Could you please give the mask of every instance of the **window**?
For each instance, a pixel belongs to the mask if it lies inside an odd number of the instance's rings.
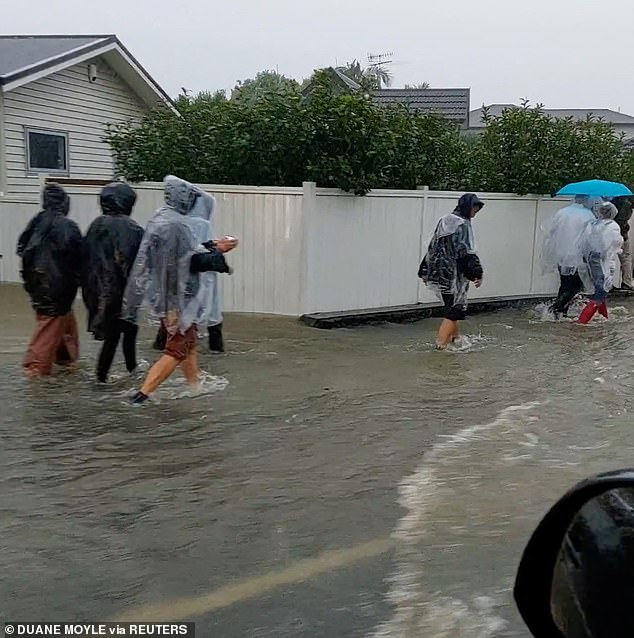
[[[68,137],[66,133],[40,130],[26,129],[27,160],[28,173],[59,173],[68,174]]]

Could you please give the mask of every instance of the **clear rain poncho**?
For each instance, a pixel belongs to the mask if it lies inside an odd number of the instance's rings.
[[[578,270],[587,292],[594,292],[598,297],[602,297],[611,290],[617,266],[618,254],[622,251],[623,241],[620,227],[614,220],[618,212],[613,203],[604,203],[596,208],[596,219],[587,224],[578,242],[578,250],[582,254],[585,266]]]
[[[203,302],[196,323],[200,326],[204,325],[211,326],[222,324],[223,319],[221,310],[218,272],[205,272],[200,275],[200,295]],[[199,244],[203,244],[214,239],[213,220],[216,202],[213,196],[203,191],[199,191],[199,195],[193,207],[187,215],[186,220]]]
[[[206,251],[195,238],[186,216],[192,209],[200,192],[198,188],[186,181],[174,176],[168,176],[164,179],[165,193],[165,203],[157,211],[147,226],[125,291],[122,313],[124,319],[136,323],[139,309],[145,305],[153,318],[168,319],[168,331],[172,329],[172,319],[177,316],[176,327],[182,334],[202,317],[201,309],[205,301],[200,293],[200,274],[189,271],[194,253]]]
[[[564,276],[574,275],[583,267],[584,261],[580,240],[587,225],[596,220],[593,209],[603,201],[599,198],[578,197],[574,203],[560,210],[541,227],[545,235],[541,258],[543,272],[557,271]]]
[[[461,197],[455,211],[440,219],[429,245],[427,253],[419,269],[419,278],[442,299],[443,295],[453,296],[453,306],[466,310],[469,282],[483,278],[483,269],[476,253],[475,240],[470,217],[473,206],[481,208],[485,205],[474,194],[466,194]]]

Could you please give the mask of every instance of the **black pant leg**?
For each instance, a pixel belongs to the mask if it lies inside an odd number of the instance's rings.
[[[583,288],[583,283],[578,273],[571,275],[560,275],[561,282],[557,298],[553,306],[554,312],[566,314],[572,302],[576,296]]]
[[[136,351],[136,342],[138,330],[138,326],[131,323],[121,321],[120,325],[123,336],[122,348],[126,366],[129,373],[135,370],[137,366]]]
[[[208,327],[209,343],[209,349],[213,352],[220,353],[224,353],[224,343],[222,331],[222,323],[217,325]]]
[[[98,360],[97,367],[97,377],[98,381],[105,383],[114,358],[121,334],[119,320],[115,319],[107,322],[104,328],[104,340]]]
[[[162,319],[158,330],[156,336],[153,346],[154,350],[162,351],[165,349],[167,341],[167,332],[164,323]]]

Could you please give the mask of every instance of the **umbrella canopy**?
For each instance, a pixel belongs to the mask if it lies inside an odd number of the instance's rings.
[[[565,186],[555,194],[565,196],[584,196],[611,198],[621,196],[629,196],[633,195],[632,191],[626,186],[620,183],[602,180],[589,180],[581,182],[571,183]]]

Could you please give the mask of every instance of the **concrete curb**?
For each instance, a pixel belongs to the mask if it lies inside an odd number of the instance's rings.
[[[300,317],[300,321],[311,327],[324,330],[385,323],[412,323],[428,318],[437,318],[442,316],[444,307],[434,304],[414,304],[413,305],[386,307],[382,308],[307,314]],[[543,296],[524,297],[488,298],[473,300],[468,307],[468,316],[505,308],[521,308],[551,301],[555,295]],[[631,292],[615,291],[610,294],[610,298],[634,298]]]

